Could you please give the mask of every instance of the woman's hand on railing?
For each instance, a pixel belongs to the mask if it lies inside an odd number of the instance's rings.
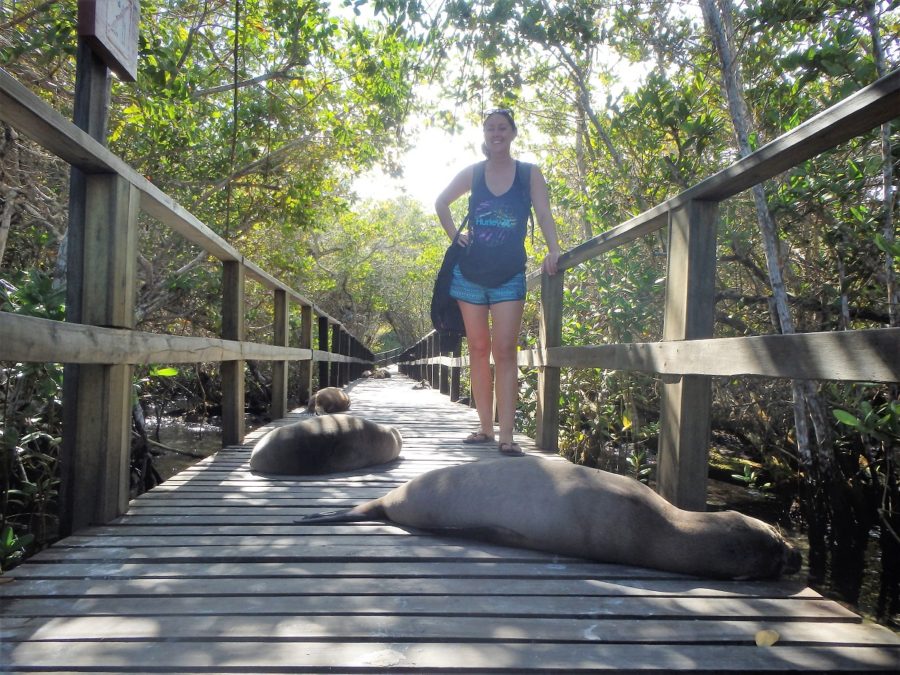
[[[541,266],[541,271],[550,275],[555,275],[558,270],[558,260],[560,255],[560,251],[550,251],[545,257]]]

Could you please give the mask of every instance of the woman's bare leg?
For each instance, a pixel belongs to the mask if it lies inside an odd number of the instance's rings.
[[[503,302],[491,306],[490,311],[492,322],[492,342],[491,346],[495,367],[496,392],[499,422],[499,443],[512,443],[516,407],[518,398],[518,381],[517,348],[525,300]]]
[[[491,438],[494,438],[493,413],[493,386],[490,362],[492,339],[489,324],[489,307],[485,305],[477,305],[458,301],[466,329],[466,336],[469,354],[471,387],[480,423],[482,433]]]

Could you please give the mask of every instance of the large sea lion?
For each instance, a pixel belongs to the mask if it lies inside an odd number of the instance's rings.
[[[337,414],[310,418],[297,423],[277,428],[265,435],[253,449],[250,459],[250,469],[257,473],[304,475],[342,472],[391,461],[399,455],[402,447],[402,438],[398,430],[355,416]]]
[[[499,544],[534,549],[610,563],[628,564],[705,577],[738,579],[773,578],[799,570],[800,556],[771,525],[736,512],[690,512],[674,507],[648,487],[631,478],[558,460],[528,457],[511,461],[507,459],[484,460],[427,472],[377,499],[348,510],[311,516],[299,522],[343,522],[385,520],[412,527],[487,540]]]
[[[348,394],[342,389],[335,387],[327,387],[320,390],[311,396],[307,405],[307,411],[311,413],[338,413],[347,411],[350,407],[350,399]]]

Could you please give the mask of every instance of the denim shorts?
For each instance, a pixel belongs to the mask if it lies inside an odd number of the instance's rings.
[[[511,279],[496,287],[485,287],[468,280],[462,275],[457,264],[453,270],[450,292],[450,297],[470,304],[481,305],[490,305],[503,302],[524,300],[526,294],[525,271],[516,274]]]

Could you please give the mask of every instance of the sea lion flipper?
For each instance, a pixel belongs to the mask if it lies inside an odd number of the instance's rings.
[[[294,521],[297,524],[341,523],[386,520],[386,514],[383,507],[376,501],[371,501],[357,506],[350,509],[317,513],[306,516]]]

